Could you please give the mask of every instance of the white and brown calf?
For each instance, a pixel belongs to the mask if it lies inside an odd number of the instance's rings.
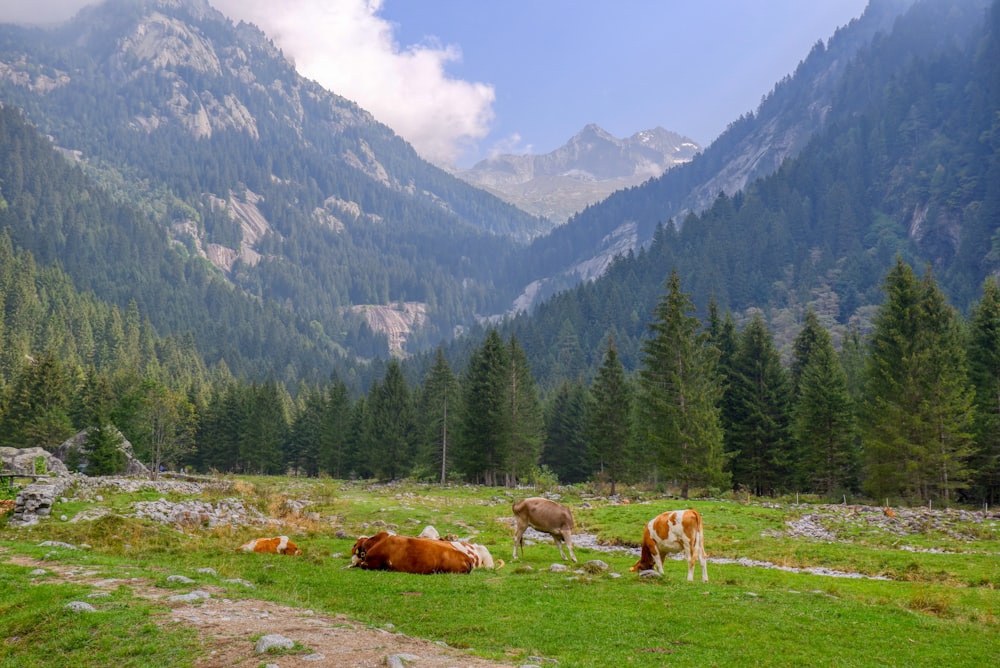
[[[645,525],[639,561],[630,568],[631,572],[653,569],[663,575],[662,552],[683,552],[688,562],[688,581],[692,581],[696,561],[700,562],[703,582],[708,582],[706,555],[704,547],[703,525],[701,516],[695,509],[680,510],[664,512],[651,520]]]

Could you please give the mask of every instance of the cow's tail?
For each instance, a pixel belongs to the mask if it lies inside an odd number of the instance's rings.
[[[705,549],[705,543],[702,518],[700,514],[695,511],[697,515],[697,533],[699,546],[700,556],[701,559],[707,559],[707,555]]]
[[[504,567],[505,563],[503,559],[502,559],[497,558],[495,562],[494,570],[498,570]]]

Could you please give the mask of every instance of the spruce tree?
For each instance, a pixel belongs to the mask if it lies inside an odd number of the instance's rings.
[[[898,257],[883,283],[887,299],[876,314],[865,371],[865,404],[863,426],[866,473],[865,490],[876,498],[903,496],[916,499],[939,498],[950,499],[955,490],[965,487],[969,480],[968,460],[971,454],[971,438],[973,393],[967,377],[965,356],[955,315],[938,289],[929,271],[920,282],[909,265]]]
[[[507,399],[510,443],[507,449],[506,476],[506,485],[515,486],[519,478],[524,478],[534,473],[538,466],[544,435],[544,418],[526,355],[512,335],[508,345],[508,374]]]
[[[433,366],[427,376],[419,402],[419,417],[422,422],[422,442],[420,455],[421,463],[427,470],[436,474],[441,485],[446,483],[451,462],[454,457],[451,451],[460,413],[460,403],[459,385],[444,355],[443,348],[439,347],[435,355]]]
[[[375,385],[369,393],[368,409],[369,431],[369,454],[372,469],[380,479],[393,480],[409,474],[412,466],[416,439],[416,426],[410,392],[398,360],[394,359],[388,363],[383,381]]]
[[[629,454],[632,443],[632,393],[613,340],[609,340],[602,364],[591,386],[586,415],[586,434],[592,461],[602,477],[609,482],[612,496],[616,493],[616,485],[623,477],[629,465]]]
[[[694,307],[689,296],[681,291],[679,275],[673,270],[667,284],[667,294],[660,299],[650,326],[650,336],[644,344],[639,379],[640,395],[639,410],[643,418],[643,432],[637,436],[657,454],[661,469],[680,485],[682,496],[686,498],[692,485],[719,487],[728,486],[728,474],[724,472],[723,434],[720,420],[719,405],[721,388],[716,370],[717,349],[709,343],[708,335],[699,331],[699,322],[692,314]]]
[[[487,334],[481,346],[471,354],[462,385],[462,409],[459,432],[456,439],[455,464],[469,482],[481,482],[487,485],[496,485],[508,457],[510,422],[508,416],[507,390],[509,377],[508,352],[496,330],[492,329]]]
[[[581,483],[587,480],[592,471],[585,432],[587,389],[581,382],[564,382],[559,387],[554,397],[549,401],[545,411],[545,437],[540,462],[554,473],[563,484]]]
[[[976,442],[976,450],[973,458],[974,482],[971,496],[977,501],[995,505],[1000,501],[1000,285],[995,278],[985,281],[982,298],[971,315],[968,360],[971,380],[975,388],[976,404],[976,421],[974,427]]]
[[[792,468],[789,431],[790,413],[790,393],[787,378],[771,335],[762,317],[758,313],[750,322],[740,335],[737,350],[733,360],[729,399],[731,411],[730,442],[734,448],[732,466],[734,483],[758,495],[768,495],[794,484],[789,475]]]
[[[324,409],[320,427],[320,461],[321,469],[333,477],[340,479],[348,477],[350,458],[350,444],[352,440],[352,411],[353,407],[346,384],[335,376],[327,390]]]
[[[104,422],[88,430],[84,448],[84,456],[87,461],[86,474],[90,476],[116,475],[125,471],[126,465],[126,458],[122,447],[123,441],[120,433],[110,424]]]
[[[807,317],[806,324],[794,345],[797,365],[793,366],[796,392],[792,412],[792,432],[797,445],[799,481],[803,488],[823,492],[830,496],[840,490],[854,489],[857,483],[858,455],[856,448],[854,412],[847,384],[847,377],[834,350],[829,333],[818,325],[818,319]]]

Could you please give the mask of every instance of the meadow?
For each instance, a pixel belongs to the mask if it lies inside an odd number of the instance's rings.
[[[135,502],[160,499],[184,503],[191,495],[153,491],[123,492],[109,487],[99,495],[68,492],[49,518],[32,527],[11,527],[0,517],[0,666],[206,666],[206,642],[189,626],[165,623],[164,603],[133,595],[127,578],[150,581],[168,593],[192,589],[166,579],[176,573],[204,582],[203,568],[213,569],[212,584],[231,599],[250,598],[352,619],[367,626],[436,641],[506,665],[587,666],[996,666],[1000,651],[1000,514],[900,508],[893,519],[877,508],[823,505],[790,499],[720,499],[683,501],[635,489],[613,500],[582,487],[551,489],[574,511],[579,533],[595,536],[601,546],[637,547],[645,521],[664,510],[693,506],[704,516],[710,583],[686,582],[686,564],[667,559],[664,578],[641,578],[628,570],[637,558],[627,551],[577,545],[579,563],[560,573],[549,568],[562,559],[548,536],[526,546],[523,559],[512,560],[511,502],[541,490],[250,477],[226,478],[197,497],[215,503],[232,498],[282,523],[265,528],[246,526],[169,525],[132,516]],[[413,536],[427,525],[486,545],[506,566],[465,575],[424,576],[345,569],[355,537],[387,528]],[[96,578],[124,578],[90,616],[67,611],[64,604],[85,597],[88,587],[35,574],[23,559],[85,570]],[[287,533],[305,552],[298,557],[241,554],[232,549],[251,537]],[[307,648],[295,655],[239,665],[296,665]],[[601,559],[609,569],[592,573],[577,567]],[[77,550],[39,545],[46,540],[86,547]],[[794,530],[802,525],[822,528],[821,538]],[[852,575],[838,577],[801,569]]]

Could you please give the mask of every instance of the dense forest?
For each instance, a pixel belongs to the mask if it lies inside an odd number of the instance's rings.
[[[594,380],[566,382],[546,396],[539,392],[521,343],[492,329],[470,350],[464,367],[453,369],[440,348],[420,382],[408,383],[401,361],[390,360],[364,395],[355,397],[340,378],[299,386],[294,393],[277,381],[250,382],[234,378],[223,365],[207,370],[188,339],[157,338],[134,304],[123,312],[76,293],[56,268],[39,269],[28,252],[16,253],[6,235],[0,237],[0,343],[4,352],[0,386],[0,446],[56,448],[81,429],[89,433],[75,461],[89,474],[112,474],[125,465],[117,447],[127,437],[140,460],[157,469],[393,479],[404,477],[510,486],[525,481],[592,482],[615,489],[619,483],[637,483],[714,494],[733,489],[760,495],[809,491],[825,498],[865,497],[910,501],[995,503],[1000,495],[1000,285],[991,279],[967,320],[950,306],[929,270],[920,276],[900,257],[883,282],[886,300],[874,315],[872,334],[864,339],[852,329],[838,353],[815,311],[809,310],[794,342],[790,364],[784,365],[764,320],[758,315],[741,328],[712,303],[707,325],[700,323],[675,271],[648,322],[637,372],[626,372],[611,336]],[[11,355],[29,340],[40,346],[38,355]]]
[[[404,477],[501,485],[542,480],[669,487],[684,495],[732,490],[763,495],[802,492],[833,499],[997,503],[1000,480],[1000,3],[971,27],[971,39],[927,39],[934,47],[915,53],[916,37],[956,22],[968,27],[975,1],[948,12],[946,3],[925,0],[863,49],[828,95],[834,102],[823,129],[771,174],[681,220],[642,218],[652,240],[613,261],[603,276],[554,295],[531,312],[498,319],[480,317],[512,294],[513,279],[498,289],[496,281],[554,255],[520,256],[514,239],[500,237],[506,209],[405,158],[409,149],[373,126],[341,127],[337,137],[313,127],[315,149],[298,151],[284,128],[270,127],[265,145],[234,129],[195,141],[174,127],[141,137],[109,130],[106,138],[85,118],[49,128],[80,140],[92,159],[68,158],[38,131],[37,113],[85,103],[86,90],[63,88],[42,102],[13,85],[21,111],[5,96],[0,113],[0,446],[54,448],[84,429],[89,437],[75,464],[95,475],[120,469],[119,441],[127,438],[142,461],[156,468],[389,479]],[[194,240],[176,236],[174,224],[192,222],[214,242],[239,246],[244,231],[213,207],[215,189],[246,203],[254,192],[272,229],[259,242],[260,264],[237,262],[229,273],[205,259]],[[358,301],[390,302],[425,299],[436,315],[412,341],[424,353],[390,359],[386,339],[345,307]],[[349,153],[363,144],[378,151],[395,176],[436,189],[383,191],[358,171],[323,163],[325,153]],[[651,183],[593,207],[578,220],[628,223],[658,185]],[[132,81],[151,90],[183,80],[222,98],[226,82],[180,69],[161,81],[146,75]],[[360,205],[343,230],[308,218],[331,198]],[[104,117],[126,119],[143,110],[110,108],[127,102],[106,91]],[[327,131],[337,115],[321,104],[312,118]],[[799,88],[787,82],[767,102],[774,105]],[[91,75],[105,62],[97,51],[88,55]]]

